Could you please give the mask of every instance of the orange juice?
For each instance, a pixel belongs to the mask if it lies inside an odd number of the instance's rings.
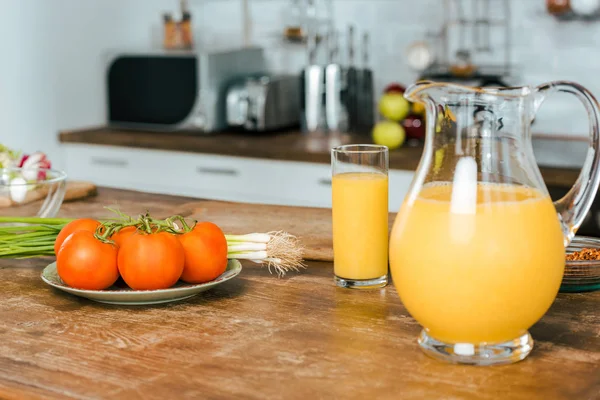
[[[386,275],[388,270],[388,176],[382,173],[359,172],[338,174],[332,177],[332,204],[333,224],[334,270],[336,276],[347,279],[362,280],[378,278]]]
[[[478,184],[475,212],[470,214],[451,213],[452,184],[424,186],[413,203],[405,201],[396,220],[390,240],[390,263],[393,280],[403,303],[411,314],[428,332],[431,337],[447,343],[499,343],[517,338],[541,318],[550,306],[558,292],[564,270],[565,254],[562,234],[556,211],[550,198],[538,190],[514,185],[490,184]]]

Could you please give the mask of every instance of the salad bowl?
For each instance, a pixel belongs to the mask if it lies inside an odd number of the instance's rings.
[[[0,209],[10,207],[17,207],[36,202],[40,204],[36,216],[46,218],[50,218],[55,217],[59,210],[64,199],[66,188],[66,174],[59,170],[43,168],[34,168],[11,167],[7,168],[0,168]]]

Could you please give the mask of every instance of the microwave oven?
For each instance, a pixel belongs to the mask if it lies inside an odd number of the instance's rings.
[[[252,47],[232,50],[199,52],[171,52],[165,51],[143,52],[121,52],[108,57],[106,77],[107,111],[108,125],[112,127],[144,130],[165,131],[189,130],[209,133],[227,128],[226,109],[225,105],[227,88],[231,81],[246,76],[264,72],[266,68],[263,49]]]

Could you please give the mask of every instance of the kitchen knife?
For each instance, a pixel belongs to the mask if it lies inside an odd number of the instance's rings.
[[[303,127],[306,131],[311,132],[319,131],[324,128],[323,107],[324,79],[324,68],[316,63],[316,54],[317,46],[316,39],[316,34],[313,30],[309,30],[307,40],[307,52],[308,56],[307,65],[303,73],[304,112]]]
[[[338,45],[338,36],[336,31],[331,31],[328,36],[329,59],[328,64],[325,69],[325,111],[327,127],[330,132],[345,132],[347,129],[347,115],[344,104],[342,102],[342,69],[337,59],[339,49]]]
[[[364,32],[362,47],[363,63],[362,68],[360,71],[360,86],[357,94],[358,96],[358,102],[360,106],[357,115],[359,122],[359,130],[363,133],[369,134],[374,124],[374,116],[373,73],[369,66],[369,34]]]
[[[347,40],[348,50],[348,65],[346,75],[346,83],[347,87],[346,94],[346,108],[348,113],[349,131],[352,132],[356,132],[357,126],[357,115],[358,107],[357,103],[358,75],[354,62],[354,26],[350,25],[348,29],[348,36]]]

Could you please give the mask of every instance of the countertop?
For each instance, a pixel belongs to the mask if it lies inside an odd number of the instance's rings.
[[[419,351],[416,341],[420,328],[403,307],[393,286],[379,290],[359,292],[334,287],[332,279],[332,263],[309,262],[307,270],[279,279],[258,266],[246,263],[240,276],[194,298],[162,306],[130,307],[103,305],[57,291],[44,284],[40,278],[41,271],[53,258],[20,260],[0,260],[0,279],[3,283],[0,317],[0,398],[84,399],[88,398],[135,399],[205,398],[216,399],[242,398],[247,399],[385,398],[420,399],[598,399],[600,395],[600,292],[580,294],[560,294],[547,314],[530,330],[537,343],[528,359],[516,364],[497,367],[452,366],[430,359]],[[106,216],[103,206],[117,204],[123,211],[132,213],[141,209],[165,216],[190,199],[99,188],[98,197],[63,205],[62,217]]]
[[[59,139],[61,143],[72,143],[105,145],[214,154],[305,162],[330,163],[330,148],[340,144],[372,142],[369,136],[359,136],[341,135],[337,136],[305,135],[295,132],[260,134],[223,132],[209,135],[186,132],[173,132],[167,133],[134,131],[101,127],[95,128],[60,132]],[[579,167],[583,165],[582,152],[584,157],[587,146],[584,140],[567,140],[563,138],[539,137],[534,142],[534,147],[539,142],[540,156],[536,153],[542,174],[547,184],[556,186],[569,187],[574,183],[579,173]],[[422,148],[406,146],[390,152],[390,169],[415,170],[420,160]],[[564,159],[568,154],[573,154],[574,159]]]

